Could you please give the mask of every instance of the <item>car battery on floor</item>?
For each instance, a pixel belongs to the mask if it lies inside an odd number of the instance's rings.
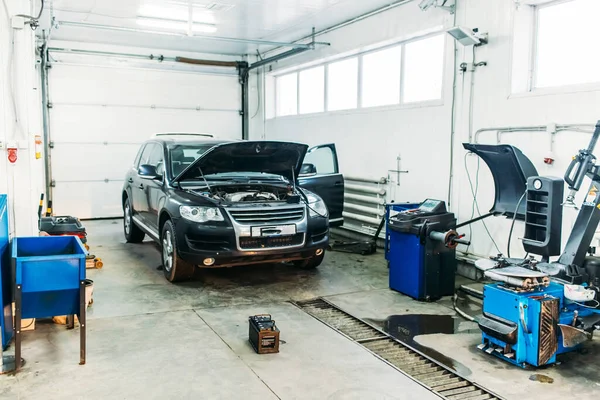
[[[262,314],[249,317],[249,341],[258,354],[279,353],[279,337],[280,333],[278,328],[276,326],[274,321],[269,314]]]

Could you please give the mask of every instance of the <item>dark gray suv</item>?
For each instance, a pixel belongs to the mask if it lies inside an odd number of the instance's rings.
[[[329,241],[329,227],[342,225],[344,182],[338,168],[337,156],[334,144],[309,149],[306,145],[286,142],[252,141],[226,142],[193,135],[162,135],[144,143],[125,179],[122,197],[124,216],[124,233],[128,242],[141,242],[147,235],[161,245],[165,277],[172,282],[188,279],[192,276],[196,267],[211,268],[271,262],[292,262],[302,268],[315,268],[321,264]]]

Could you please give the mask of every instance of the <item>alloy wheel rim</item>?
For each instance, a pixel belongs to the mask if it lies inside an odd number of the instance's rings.
[[[162,245],[163,249],[163,261],[164,267],[167,272],[171,271],[173,264],[173,245],[171,232],[167,230],[164,236]]]
[[[126,234],[128,234],[130,233],[131,223],[131,215],[129,203],[127,203],[125,209],[124,227],[125,229]]]

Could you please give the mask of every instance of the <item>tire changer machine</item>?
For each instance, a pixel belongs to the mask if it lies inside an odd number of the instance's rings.
[[[532,366],[539,367],[555,363],[557,355],[579,349],[585,341],[592,338],[594,330],[600,329],[600,258],[588,255],[592,250],[590,246],[600,220],[600,169],[593,152],[600,135],[600,120],[598,122],[588,148],[579,152],[573,159],[565,174],[564,179],[570,191],[563,204],[564,188],[563,179],[538,176],[532,162],[516,148],[508,145],[463,144],[465,148],[483,158],[492,173],[496,187],[496,204],[514,205],[512,218],[525,220],[525,232],[522,241],[524,249],[528,254],[524,259],[508,258],[501,255],[477,261],[476,266],[484,271],[485,276],[495,282],[484,287],[483,314],[477,321],[482,332],[482,342],[477,348],[520,367]],[[575,197],[587,175],[592,181],[564,249],[561,254],[562,206],[576,207]],[[555,262],[549,261],[553,256],[560,256]],[[539,261],[529,254],[541,256]]]

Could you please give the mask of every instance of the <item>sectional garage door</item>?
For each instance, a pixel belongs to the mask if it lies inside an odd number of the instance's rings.
[[[241,135],[241,90],[235,70],[228,70],[223,74],[128,68],[54,63],[49,73],[51,170],[54,215],[73,215],[83,218],[100,218],[122,216],[120,200],[124,174],[131,165],[141,143],[156,132],[193,132],[212,133],[221,138],[239,139]]]

